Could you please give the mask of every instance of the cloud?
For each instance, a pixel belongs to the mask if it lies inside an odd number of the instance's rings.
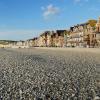
[[[58,7],[54,6],[51,4],[46,7],[41,7],[42,11],[43,9],[43,15],[45,19],[46,17],[46,19],[52,16],[53,16],[57,15],[60,11],[60,9]]]

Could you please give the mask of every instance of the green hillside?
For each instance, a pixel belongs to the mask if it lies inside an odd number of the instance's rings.
[[[0,44],[6,45],[10,43],[16,42],[18,41],[6,40],[0,40]]]

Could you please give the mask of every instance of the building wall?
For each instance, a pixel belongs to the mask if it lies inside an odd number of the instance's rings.
[[[47,46],[50,47],[52,46],[52,40],[51,35],[47,35]]]
[[[97,32],[100,32],[100,17],[96,25],[96,28]]]
[[[37,41],[38,43],[37,44],[39,47],[44,46],[45,46],[45,40],[44,36],[40,36]]]
[[[33,40],[34,41],[29,41],[24,43],[21,41],[17,42],[17,44],[15,45],[20,46],[26,46],[24,45],[32,46],[47,47],[45,46],[49,47],[54,46],[59,47],[63,47],[65,45],[69,46],[82,47],[95,47],[95,44],[96,46],[99,42],[100,44],[100,17],[96,25],[96,27],[92,27],[87,23],[82,24],[71,27],[69,31],[70,31],[70,34],[66,38],[65,40],[64,33],[65,30],[58,30],[55,32],[51,31],[47,31],[41,34],[38,38]],[[96,30],[93,29],[96,28]]]
[[[68,39],[70,46],[73,46],[78,47],[76,46],[81,47],[95,47],[96,41],[96,33],[93,27],[92,27],[88,24],[80,24],[82,25],[74,26],[73,29],[71,28],[73,30],[71,30],[69,39]]]

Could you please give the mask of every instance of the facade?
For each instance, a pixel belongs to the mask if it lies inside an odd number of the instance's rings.
[[[57,31],[52,31],[49,39],[50,43],[52,47],[63,47],[64,45],[64,32],[67,30],[55,30]]]
[[[64,45],[64,32],[67,30],[57,30],[56,33],[56,37],[55,46],[59,47],[63,47]]]
[[[45,32],[44,33],[44,46],[49,47],[51,47],[52,42],[51,44],[52,40],[51,42],[51,36],[52,32],[51,31],[47,31]]]
[[[87,23],[79,24],[76,25],[69,28],[71,29],[67,30],[62,30],[50,31],[46,31],[42,33],[39,37],[36,37],[32,39],[30,39],[26,41],[18,41],[11,44],[10,45],[10,46],[19,48],[34,47],[100,47],[100,17],[99,20],[97,22],[94,20],[89,20]],[[92,23],[89,22],[96,22],[91,24]]]
[[[96,25],[96,37],[97,45],[95,46],[100,47],[100,17]]]
[[[46,46],[48,47],[52,47],[53,43],[53,39],[52,34],[55,32],[53,31],[48,31],[46,34],[46,38],[45,36],[46,42]]]
[[[33,38],[33,47],[38,47],[38,37],[34,37],[36,38]]]
[[[100,32],[100,16],[99,19],[96,25],[96,31],[99,32]]]
[[[33,39],[28,39],[28,40],[24,42],[24,45],[30,48],[30,47],[34,47],[33,41],[35,40]]]
[[[40,47],[42,47],[46,46],[45,43],[45,38],[44,34],[41,34],[38,38],[37,45]]]
[[[20,48],[24,48],[25,44],[25,41],[17,41],[16,46],[16,47]]]
[[[84,24],[79,24],[75,26],[70,28],[70,34],[68,40],[68,46],[75,47],[95,47],[96,41],[96,33],[93,26],[92,28],[89,23],[82,23]]]
[[[0,44],[0,48],[9,48],[10,47],[9,44],[5,44],[4,46],[4,44]]]
[[[29,48],[28,45],[27,41],[15,41],[17,42],[13,42],[9,44],[9,47],[12,48]]]
[[[50,31],[45,31],[45,32],[41,34],[38,38],[38,42],[37,40],[38,43],[37,43],[39,47],[46,47],[50,45],[50,40],[49,42],[50,38],[49,40],[50,36]]]
[[[56,45],[56,32],[53,31],[51,35],[51,47],[55,47]]]
[[[47,37],[46,32],[42,33],[38,38],[38,46],[41,47],[46,47],[47,45],[47,39],[46,35]]]
[[[88,23],[78,24],[74,26],[72,28],[71,26],[69,30],[62,30],[50,31],[46,31],[40,35],[35,43],[36,44],[38,45],[36,46],[43,47],[95,47],[100,44],[100,17],[97,23],[94,27],[89,24],[91,23],[86,22]]]
[[[85,24],[75,25],[77,26],[70,27],[70,34],[68,40],[68,44],[67,45],[71,47],[84,47],[84,27],[86,26],[86,22]]]
[[[39,47],[63,47],[64,43],[64,31],[66,30],[58,30],[56,31],[46,31],[43,33],[38,37],[38,41],[37,42],[39,43],[37,43]]]
[[[96,33],[94,27],[91,27],[88,23],[84,30],[84,41],[85,47],[95,47],[96,41]]]

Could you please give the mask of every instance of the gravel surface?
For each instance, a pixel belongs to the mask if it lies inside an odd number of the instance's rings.
[[[81,49],[81,52],[73,49],[71,50],[55,50],[27,49],[0,49],[0,100],[94,100],[94,98],[99,98],[100,96],[100,52],[96,52],[96,48],[94,53],[86,50],[87,51]]]

